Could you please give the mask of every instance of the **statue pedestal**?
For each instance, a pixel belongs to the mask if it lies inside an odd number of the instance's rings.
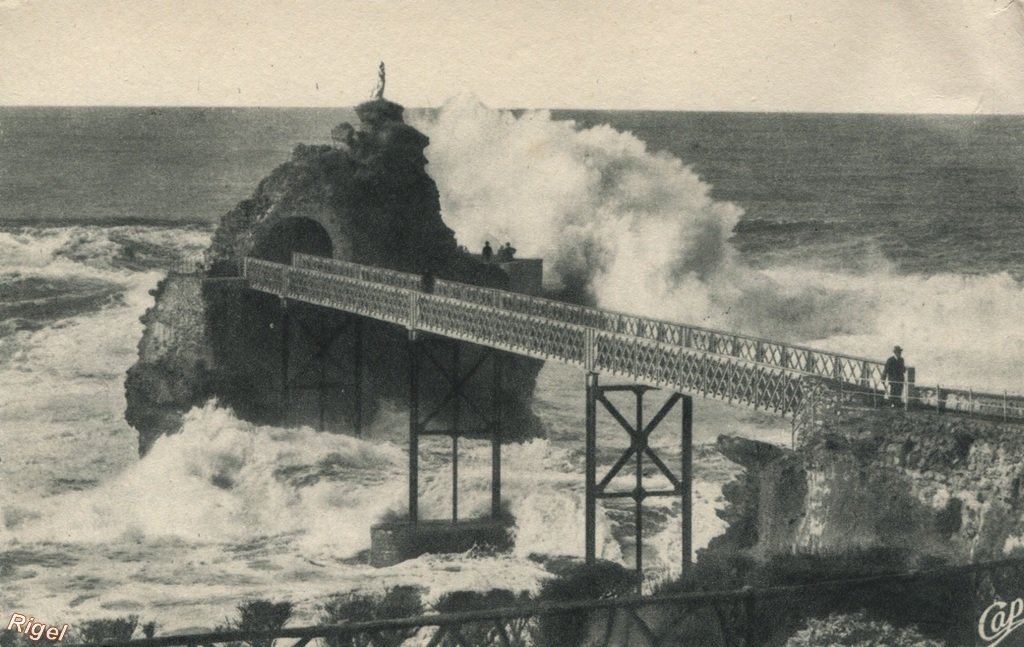
[[[375,567],[389,566],[428,553],[462,553],[474,547],[488,547],[501,551],[510,550],[513,544],[510,520],[493,518],[460,520],[454,523],[449,520],[420,521],[414,524],[407,521],[397,521],[378,524],[371,528],[370,564]]]

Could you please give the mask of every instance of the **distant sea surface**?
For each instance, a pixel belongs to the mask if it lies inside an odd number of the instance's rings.
[[[861,265],[867,249],[878,249],[902,271],[984,273],[1005,270],[1024,277],[1020,243],[1024,236],[1024,117],[675,112],[553,111],[553,119],[572,119],[582,128],[603,124],[637,135],[653,151],[665,151],[689,164],[710,186],[713,198],[739,204],[745,212],[735,231],[734,244],[752,263],[766,265],[790,255],[827,258],[836,263]],[[36,224],[212,223],[252,191],[257,181],[287,157],[296,143],[328,143],[332,126],[356,119],[350,109],[187,108],[6,108],[0,108],[0,224]]]

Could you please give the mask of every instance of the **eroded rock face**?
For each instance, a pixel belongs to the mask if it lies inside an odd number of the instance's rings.
[[[360,125],[342,124],[334,130],[335,146],[296,146],[292,158],[261,181],[252,196],[223,217],[208,252],[210,267],[205,274],[171,274],[157,287],[154,306],[142,317],[147,329],[139,345],[139,359],[126,378],[127,419],[140,433],[140,453],[144,453],[160,435],[178,430],[183,413],[213,397],[249,421],[274,424],[319,424],[322,415],[326,430],[351,431],[355,414],[353,401],[356,327],[346,315],[299,303],[288,304],[288,353],[284,352],[282,304],[276,297],[248,290],[238,270],[247,255],[287,263],[295,251],[493,287],[505,287],[509,278],[495,266],[483,264],[459,249],[453,232],[442,221],[437,187],[426,171],[428,138],[403,122],[401,106],[382,99],[357,106]],[[404,403],[408,387],[407,331],[379,322],[361,320],[362,409],[364,423],[388,400]],[[539,424],[529,407],[540,362],[505,354],[502,399],[507,438],[518,439],[538,434]],[[334,385],[329,398],[322,398],[299,370],[313,360],[326,340],[330,340],[331,358],[317,380]],[[442,378],[421,376],[427,398],[439,392]],[[462,362],[472,366],[480,349],[462,344]],[[285,354],[291,365],[287,386],[282,368]],[[489,386],[470,387],[481,392]]]
[[[794,450],[781,449],[750,440],[722,437],[717,444],[724,455],[747,468],[745,474],[723,490],[729,504],[721,514],[730,524],[730,530],[712,546],[748,549],[762,556],[791,552],[836,553],[888,547],[906,552],[914,560],[936,558],[961,563],[998,559],[1024,550],[1024,426],[976,419],[949,413],[846,407],[827,389],[817,389],[804,412],[797,415],[798,443]]]

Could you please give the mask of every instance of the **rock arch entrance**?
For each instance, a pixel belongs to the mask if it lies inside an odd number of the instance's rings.
[[[251,256],[280,263],[290,264],[293,253],[298,252],[318,256],[333,257],[334,245],[330,235],[324,227],[314,219],[302,217],[290,217],[279,220],[264,230],[257,238],[250,253]]]

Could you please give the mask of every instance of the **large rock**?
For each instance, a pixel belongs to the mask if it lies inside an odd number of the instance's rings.
[[[155,305],[144,315],[145,333],[139,344],[139,361],[128,371],[126,420],[138,430],[141,454],[161,435],[179,429],[182,413],[214,396],[247,421],[276,424],[320,424],[332,431],[350,431],[355,417],[353,391],[355,331],[346,315],[299,303],[289,304],[291,382],[286,399],[282,366],[282,305],[276,297],[248,290],[237,269],[246,255],[287,263],[295,251],[495,287],[507,287],[508,277],[496,266],[484,264],[459,249],[453,232],[442,222],[437,187],[426,171],[428,138],[403,122],[401,106],[382,99],[358,105],[359,127],[341,123],[333,132],[335,145],[296,146],[291,159],[262,180],[251,197],[223,217],[208,252],[209,270],[203,274],[170,274],[155,290]],[[362,407],[365,422],[388,400],[404,404],[407,394],[406,330],[369,319],[362,323]],[[538,434],[540,425],[529,407],[540,362],[504,353],[503,422],[509,440]],[[427,398],[438,395],[443,379],[428,374],[421,379]],[[314,366],[310,363],[323,340],[332,338],[330,359]],[[463,365],[472,366],[480,349],[463,344]],[[469,388],[482,397],[493,382],[483,378]],[[322,399],[312,382],[332,384],[330,396]]]
[[[727,533],[711,543],[711,548],[748,549],[762,557],[793,552],[831,554],[877,549],[903,550],[915,563],[935,559],[957,563],[972,563],[1024,553],[1024,428],[1018,425],[948,413],[850,406],[841,395],[821,385],[808,389],[809,396],[795,420],[798,442],[792,451],[749,440],[722,436],[717,444],[724,455],[747,468],[743,476],[723,489],[728,505],[720,514],[731,524]]]

